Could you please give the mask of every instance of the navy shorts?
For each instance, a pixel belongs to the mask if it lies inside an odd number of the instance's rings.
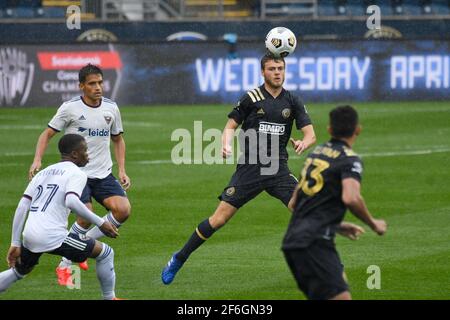
[[[283,204],[287,206],[298,183],[298,180],[290,172],[287,167],[287,165],[275,175],[271,176],[261,176],[260,171],[260,167],[256,165],[243,165],[238,167],[236,171],[233,175],[228,185],[219,197],[219,200],[224,201],[236,208],[240,208],[249,201],[254,198],[259,194],[264,191],[283,202]]]
[[[103,200],[112,196],[121,196],[126,197],[126,192],[122,187],[117,179],[110,173],[108,176],[102,179],[94,179],[88,178],[87,183],[82,193],[81,198],[82,203],[92,203],[92,197],[99,203],[103,205]]]
[[[82,262],[91,256],[93,250],[95,245],[95,239],[89,238],[84,235],[70,233],[59,248],[46,253],[62,256],[74,262]],[[45,252],[37,253],[32,252],[22,245],[21,250],[21,263],[16,264],[15,268],[20,275],[25,275],[31,272],[34,267],[38,264],[40,256]]]
[[[289,249],[283,250],[288,265],[296,280],[299,289],[306,295],[308,299],[315,300],[327,300],[334,297],[339,294],[349,290],[349,287],[344,278],[344,268],[342,264],[333,242],[321,239],[314,242],[309,246],[301,249]]]

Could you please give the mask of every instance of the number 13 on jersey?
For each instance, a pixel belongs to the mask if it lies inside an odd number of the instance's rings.
[[[303,169],[301,174],[302,178],[299,184],[299,189],[309,196],[312,196],[319,192],[323,187],[324,183],[324,179],[321,173],[326,170],[331,165],[327,161],[315,158],[307,158]]]

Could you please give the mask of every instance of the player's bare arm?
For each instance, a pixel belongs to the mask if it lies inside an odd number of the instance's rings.
[[[364,228],[355,224],[348,222],[341,222],[341,223],[336,231],[339,234],[352,240],[358,240],[359,236],[365,232]]]
[[[351,212],[362,221],[368,225],[371,229],[379,235],[383,235],[386,231],[387,225],[385,221],[381,219],[374,219],[368,210],[364,200],[361,195],[360,190],[360,182],[352,178],[342,179],[342,185],[343,189],[342,196],[342,200]]]
[[[33,162],[29,170],[29,180],[31,180],[34,176],[40,169],[42,165],[42,159],[46,149],[47,149],[49,142],[53,136],[55,136],[58,132],[54,130],[51,128],[46,128],[41,134],[38,139],[38,142],[37,142],[35,154]]]
[[[300,155],[303,151],[307,149],[311,146],[316,142],[316,138],[313,126],[311,125],[304,126],[301,130],[303,134],[303,140],[296,140],[290,137],[290,141],[296,153]]]
[[[127,176],[125,168],[125,159],[126,147],[125,142],[122,135],[119,135],[115,136],[111,136],[112,143],[113,141],[115,157],[117,162],[118,168],[118,172],[119,180],[125,190],[128,190],[131,186],[131,181],[129,177]]]
[[[235,130],[237,129],[239,125],[234,119],[230,118],[227,122],[224,129],[222,136],[222,156],[223,158],[227,158],[232,154],[231,141],[233,141],[234,135]]]
[[[297,202],[298,194],[298,192],[300,188],[300,184],[297,184],[297,185],[288,204],[288,209],[292,212],[293,212],[295,207],[295,203]]]

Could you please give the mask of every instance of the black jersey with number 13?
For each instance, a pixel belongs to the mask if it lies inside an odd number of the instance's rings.
[[[342,179],[353,178],[361,182],[362,164],[360,157],[344,142],[335,138],[326,143],[318,146],[308,155],[302,171],[297,200],[287,233],[283,241],[283,249],[294,249],[307,247],[317,239],[334,240],[336,228],[342,221],[345,215],[346,207],[342,200]]]

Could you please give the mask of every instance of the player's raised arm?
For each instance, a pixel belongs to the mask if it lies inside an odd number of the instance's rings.
[[[362,221],[368,225],[371,229],[379,235],[383,235],[386,231],[387,225],[385,221],[380,219],[374,219],[368,210],[364,200],[360,193],[360,182],[353,178],[347,178],[342,180],[342,200],[349,210],[357,217]]]
[[[223,158],[227,158],[232,154],[232,150],[231,143],[233,141],[234,137],[235,130],[238,128],[239,124],[233,118],[229,118],[225,126],[222,136],[222,154]]]
[[[33,162],[29,170],[29,181],[33,178],[37,171],[39,171],[41,167],[42,163],[42,158],[49,143],[52,137],[56,135],[58,131],[55,130],[51,128],[46,128],[41,134],[38,139],[38,142],[37,142],[35,154]]]

